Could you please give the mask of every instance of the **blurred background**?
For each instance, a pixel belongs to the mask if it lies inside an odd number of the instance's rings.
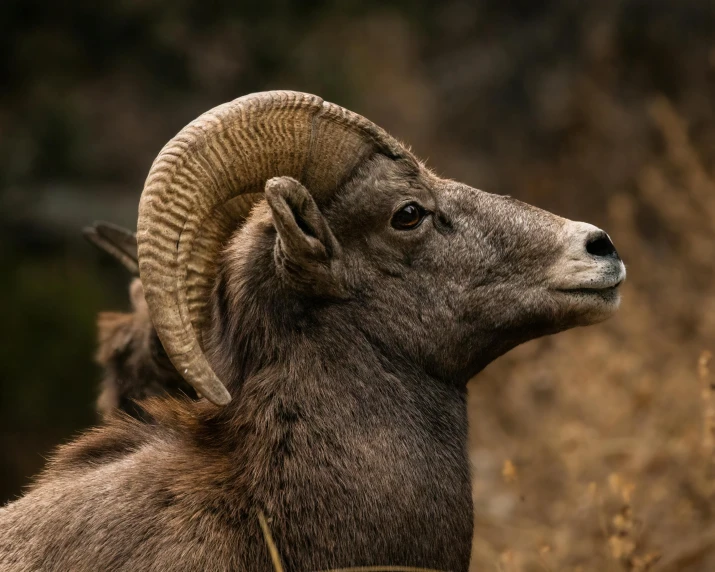
[[[129,276],[118,264],[82,241],[80,229],[98,218],[135,228],[138,198],[152,160],[169,137],[203,111],[245,93],[276,88],[309,91],[365,115],[405,141],[439,173],[491,192],[511,195],[573,219],[586,220],[608,230],[629,268],[621,313],[605,324],[527,343],[491,365],[470,386],[471,442],[476,513],[473,571],[715,570],[715,405],[705,353],[715,348],[715,4],[706,0],[565,0],[322,1],[150,0],[75,1],[5,0],[0,4],[0,342],[0,502],[17,497],[55,447],[98,420],[94,409],[100,371],[93,363],[98,311],[129,309]]]

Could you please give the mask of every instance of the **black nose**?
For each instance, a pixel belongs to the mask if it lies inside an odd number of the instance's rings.
[[[605,232],[600,232],[589,237],[586,247],[587,252],[593,256],[604,257],[610,257],[618,259],[620,258],[613,244],[608,236]]]

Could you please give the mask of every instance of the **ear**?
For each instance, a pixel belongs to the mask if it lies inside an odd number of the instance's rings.
[[[140,278],[136,278],[132,280],[129,288],[130,300],[131,301],[133,310],[138,313],[146,314],[148,316],[149,312],[147,303],[145,297],[142,283]]]
[[[127,350],[132,339],[133,327],[133,318],[132,314],[119,313],[115,312],[100,312],[97,321],[98,345],[96,356],[96,360],[99,365],[106,366],[111,358],[119,353]]]
[[[289,177],[278,177],[269,180],[266,185],[265,194],[278,236],[275,249],[275,259],[279,272],[297,288],[322,291],[328,288],[332,294],[339,283],[337,272],[341,256],[341,249],[328,224],[308,190],[298,181]]]
[[[132,275],[139,276],[138,264],[137,245],[136,235],[131,231],[110,223],[101,221],[97,221],[90,227],[83,228],[83,234],[87,240],[122,263]]]

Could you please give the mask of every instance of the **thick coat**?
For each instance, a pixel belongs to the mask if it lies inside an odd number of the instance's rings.
[[[203,344],[208,363],[232,398],[220,409],[204,400],[156,399],[145,406],[154,423],[145,423],[120,415],[61,449],[27,495],[0,510],[0,570],[83,570],[212,571],[273,569],[257,515],[263,512],[287,571],[309,571],[354,566],[413,566],[465,572],[469,565],[473,523],[467,440],[466,382],[494,358],[528,339],[604,319],[616,309],[624,268],[605,233],[587,224],[571,222],[509,198],[492,195],[435,176],[407,152],[397,155],[377,152],[367,156],[325,199],[288,176],[267,181],[266,200],[257,204],[246,222],[234,228],[216,265]]]

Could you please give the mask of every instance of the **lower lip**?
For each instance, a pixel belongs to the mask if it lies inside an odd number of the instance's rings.
[[[559,290],[561,292],[567,294],[594,295],[598,295],[602,297],[618,292],[620,284],[614,286],[598,289],[586,288]]]

